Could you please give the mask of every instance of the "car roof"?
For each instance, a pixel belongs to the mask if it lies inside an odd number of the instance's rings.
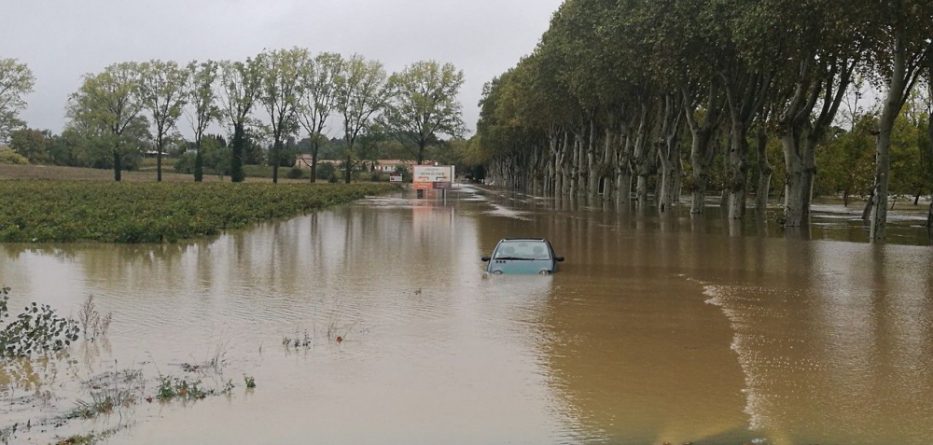
[[[547,240],[542,238],[505,238],[500,241],[536,241],[547,242]]]

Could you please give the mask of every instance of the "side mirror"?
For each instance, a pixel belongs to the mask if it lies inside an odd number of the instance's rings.
[[[492,259],[488,256],[484,256],[480,259],[484,262],[488,262]]]
[[[560,262],[564,262],[565,258],[561,256],[557,256],[559,257],[555,257],[555,261]]]

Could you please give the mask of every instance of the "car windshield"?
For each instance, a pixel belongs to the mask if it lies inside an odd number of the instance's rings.
[[[540,260],[546,260],[550,259],[550,254],[545,242],[541,241],[505,241],[501,243],[496,251],[495,258],[500,259]]]

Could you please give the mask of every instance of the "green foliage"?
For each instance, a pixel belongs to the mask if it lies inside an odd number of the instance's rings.
[[[406,67],[402,72],[393,74],[388,81],[391,96],[382,118],[384,124],[390,132],[411,139],[417,148],[417,158],[419,162],[423,160],[425,147],[441,133],[453,136],[460,136],[463,132],[462,109],[457,97],[464,80],[463,72],[451,64],[442,65],[435,61],[421,61]]]
[[[838,131],[817,151],[816,158],[817,163],[820,167],[816,180],[816,193],[822,195],[835,195],[839,194],[846,198],[851,195],[861,196],[867,195],[872,187],[874,168],[875,137],[872,133],[877,125],[877,119],[873,116],[869,115],[861,118],[856,124],[852,131]]]
[[[32,92],[35,82],[35,78],[28,66],[20,63],[15,59],[0,59],[0,142],[5,142],[13,130],[24,124],[19,118],[19,113],[26,108],[25,96]]]
[[[221,88],[224,94],[221,95],[221,115],[233,128],[233,133],[231,159],[231,177],[234,182],[241,182],[246,179],[243,171],[244,155],[249,139],[246,133],[251,120],[251,113],[254,106],[260,99],[262,86],[263,72],[261,61],[255,58],[247,58],[244,62],[236,61],[228,61],[218,62],[221,75]]]
[[[299,179],[303,177],[304,177],[304,169],[303,169],[299,167],[293,167],[288,171],[287,176],[290,179]]]
[[[78,91],[70,97],[67,113],[70,120],[68,128],[77,133],[87,146],[94,147],[98,160],[105,151],[109,155],[116,180],[120,180],[123,163],[128,155],[138,154],[143,143],[150,138],[148,120],[140,114],[145,104],[138,98],[140,83],[140,65],[131,61],[108,66],[102,73],[87,75]]]
[[[79,329],[77,322],[58,316],[50,306],[32,303],[11,322],[0,328],[0,357],[10,358],[17,357],[27,357],[37,354],[60,351],[78,338]],[[10,316],[8,304],[10,288],[1,288],[0,293],[0,323]]]
[[[29,159],[8,147],[0,147],[0,164],[24,165],[29,164]]]
[[[169,132],[174,129],[188,99],[188,87],[190,72],[173,61],[152,60],[139,65],[139,77],[137,91],[137,95],[144,108],[149,111],[156,129],[155,138],[156,148],[159,153],[164,152],[164,145]],[[158,165],[158,179],[161,180],[161,165]]]
[[[323,135],[326,124],[331,114],[336,109],[337,94],[336,81],[343,67],[343,57],[339,54],[325,52],[305,61],[304,65],[300,67],[298,82],[302,85],[296,114],[299,122],[309,135],[310,153],[317,154],[321,144],[327,141]],[[315,172],[311,171],[312,179],[316,179]]]
[[[252,389],[256,388],[256,384],[255,379],[254,377],[248,375],[244,375],[244,382],[247,389]]]
[[[322,185],[296,184],[278,185],[253,183],[237,186],[221,183],[176,183],[172,184],[134,183],[123,184],[68,182],[32,182],[0,181],[0,242],[67,242],[83,240],[124,243],[148,243],[169,242],[218,234],[222,231],[239,228],[256,222],[293,216],[374,194],[385,193],[395,188],[387,185],[359,184],[338,187]]]
[[[332,163],[319,163],[317,166],[316,178],[320,179],[329,180],[333,179],[335,180],[330,182],[335,182],[337,177],[337,171],[336,166]]]
[[[223,145],[223,140],[215,136],[206,136],[202,139],[201,158],[203,172],[207,172],[222,177],[230,174],[231,149]],[[176,172],[193,174],[197,172],[197,154],[188,152],[179,157],[175,164],[174,168]]]
[[[190,381],[184,378],[173,377],[169,376],[160,376],[160,379],[156,394],[157,399],[164,402],[175,399],[190,400],[201,400],[214,393],[214,390],[206,390],[203,388],[200,380],[194,380]]]
[[[283,156],[282,147],[284,140],[297,132],[300,128],[297,116],[299,101],[303,94],[303,84],[298,81],[301,72],[310,59],[310,54],[306,49],[295,48],[287,50],[282,49],[278,50],[265,51],[256,57],[262,68],[262,78],[259,99],[269,115],[268,133],[272,136],[273,142],[270,152],[270,163],[275,167],[282,166],[282,162],[287,160],[287,156]],[[273,167],[273,180],[278,181],[278,169]]]
[[[355,151],[357,139],[369,128],[374,114],[385,108],[390,96],[390,92],[387,85],[387,75],[381,63],[377,61],[367,60],[361,56],[354,55],[342,64],[341,70],[335,79],[336,93],[336,108],[343,118],[344,139],[346,151],[341,158],[351,160],[358,155]],[[350,182],[352,163],[345,163],[346,182]]]
[[[52,137],[50,132],[24,128],[12,132],[10,136],[10,147],[18,153],[28,159],[29,162],[37,164],[46,163],[50,161],[49,147],[52,141]]]

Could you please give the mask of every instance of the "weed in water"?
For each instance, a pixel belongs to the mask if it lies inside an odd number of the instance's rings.
[[[232,390],[232,380],[225,384],[221,390],[211,389],[204,388],[200,380],[188,380],[184,378],[165,376],[160,376],[160,380],[155,397],[159,400],[165,402],[176,399],[187,400],[201,400],[210,395],[226,393]]]
[[[93,295],[89,295],[81,307],[79,315],[79,321],[81,325],[85,340],[93,341],[106,335],[112,320],[112,312],[102,316],[95,306]]]
[[[85,445],[94,443],[95,439],[94,434],[89,434],[85,435],[74,435],[56,442],[56,445]]]
[[[160,376],[160,381],[159,385],[157,389],[157,398],[160,400],[165,401],[173,399],[177,395],[173,381],[173,377],[164,376]]]
[[[246,375],[244,375],[244,379],[245,385],[247,389],[252,389],[256,388],[256,383],[254,377]]]
[[[310,349],[312,345],[312,337],[306,329],[301,337],[296,333],[294,337],[284,336],[282,342],[283,346],[287,349]]]

